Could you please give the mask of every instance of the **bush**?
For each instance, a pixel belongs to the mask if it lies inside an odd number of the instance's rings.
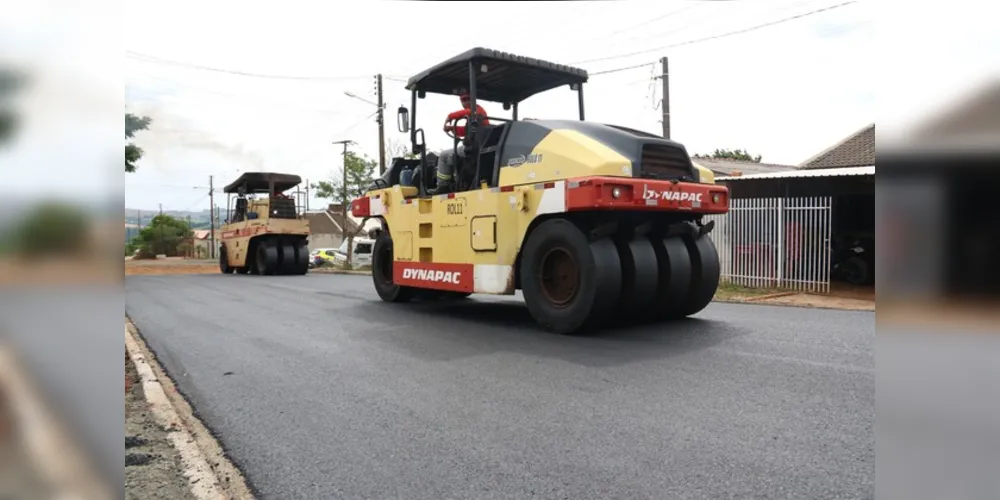
[[[38,257],[56,255],[77,255],[86,250],[90,241],[90,219],[76,207],[57,202],[49,202],[41,205],[16,227],[10,245],[14,252],[25,257]]]

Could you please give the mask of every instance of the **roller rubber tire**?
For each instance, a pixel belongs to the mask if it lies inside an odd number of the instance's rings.
[[[654,321],[673,318],[683,315],[684,305],[688,299],[691,288],[691,278],[692,274],[690,253],[681,238],[672,237],[663,239],[658,238],[651,240],[652,245],[657,256],[658,288],[653,307],[648,310],[645,319]]]
[[[621,264],[615,245],[610,239],[602,239],[591,243],[580,229],[570,222],[562,219],[554,219],[543,222],[532,231],[523,249],[520,272],[523,292],[527,307],[538,324],[547,331],[563,334],[579,334],[591,332],[602,324],[614,307],[621,289]],[[550,277],[558,275],[564,279],[547,283],[543,278],[543,272]],[[556,272],[554,268],[558,263],[561,271]]]
[[[278,263],[277,274],[282,275],[290,275],[295,274],[297,259],[296,246],[295,248],[294,242],[286,241],[282,241],[277,244],[278,254]]]
[[[264,241],[257,246],[256,257],[256,264],[257,274],[262,275],[275,275],[278,269],[278,250],[274,243],[269,241]]]
[[[392,269],[393,255],[393,245],[391,237],[387,231],[381,231],[375,241],[372,253],[372,270],[371,274],[376,291],[382,300],[388,302],[409,302],[412,298],[417,289],[398,285],[392,282],[393,273]]]
[[[690,255],[692,273],[690,289],[681,309],[681,316],[691,316],[703,310],[713,299],[720,283],[721,268],[718,253],[713,241],[706,235],[696,239],[686,236],[683,239]]]
[[[228,264],[228,253],[224,245],[220,249],[219,260],[219,264],[221,273],[226,274],[232,274],[236,269]]]
[[[301,275],[307,274],[309,269],[309,249],[306,241],[301,239],[295,247],[296,255],[294,274]]]
[[[622,268],[622,290],[615,309],[619,312],[618,317],[622,319],[625,324],[641,320],[651,308],[655,307],[658,289],[658,263],[657,254],[652,243],[647,238],[641,237],[627,242],[619,242],[617,246]]]

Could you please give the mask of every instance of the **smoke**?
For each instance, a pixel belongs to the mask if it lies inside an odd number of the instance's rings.
[[[142,105],[131,106],[128,111],[136,115],[149,117],[152,121],[147,129],[136,133],[134,143],[143,149],[143,158],[139,163],[140,167],[147,160],[162,169],[166,169],[172,154],[185,149],[194,149],[216,153],[238,164],[239,171],[265,171],[265,161],[259,153],[248,149],[243,145],[225,141],[201,129],[189,121],[167,112],[160,105],[143,103]]]

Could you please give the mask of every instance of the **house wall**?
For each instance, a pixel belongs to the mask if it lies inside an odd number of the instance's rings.
[[[314,233],[309,236],[309,249],[328,248],[338,248],[342,243],[342,237],[338,234],[318,234]]]
[[[771,198],[775,197],[846,196],[866,195],[874,197],[875,193],[875,176],[846,176],[844,177],[813,178],[771,179],[756,179],[725,181],[719,183],[728,187],[732,198]]]
[[[767,231],[775,225],[775,216],[766,214],[787,209],[782,220],[790,220],[799,217],[805,226],[820,228],[806,238],[814,245],[807,258],[812,262],[810,266],[825,266],[832,256],[825,253],[831,251],[827,246],[848,239],[859,239],[868,252],[864,257],[871,269],[875,269],[875,176],[852,176],[847,177],[771,179],[751,179],[727,181],[723,182],[730,190],[734,206],[739,206],[743,211],[732,211],[719,222],[730,224],[730,231],[754,235],[763,234],[767,240]],[[811,267],[806,274],[813,277],[818,273]],[[807,214],[806,207],[814,207]],[[781,254],[772,257],[780,260]],[[868,281],[873,284],[873,275]]]
[[[197,259],[207,259],[211,258],[211,240],[205,239],[195,239],[193,246],[193,257]]]

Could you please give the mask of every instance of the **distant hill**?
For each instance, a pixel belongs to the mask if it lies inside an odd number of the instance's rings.
[[[195,229],[210,227],[210,211],[206,209],[199,211],[164,210],[163,213],[172,217],[184,220],[190,219],[191,226]],[[152,218],[159,214],[159,209],[154,209],[150,210],[144,209],[139,209],[125,208],[124,213],[125,223],[139,225],[144,227],[149,224]],[[228,216],[227,211],[220,208],[219,219],[224,221]]]

